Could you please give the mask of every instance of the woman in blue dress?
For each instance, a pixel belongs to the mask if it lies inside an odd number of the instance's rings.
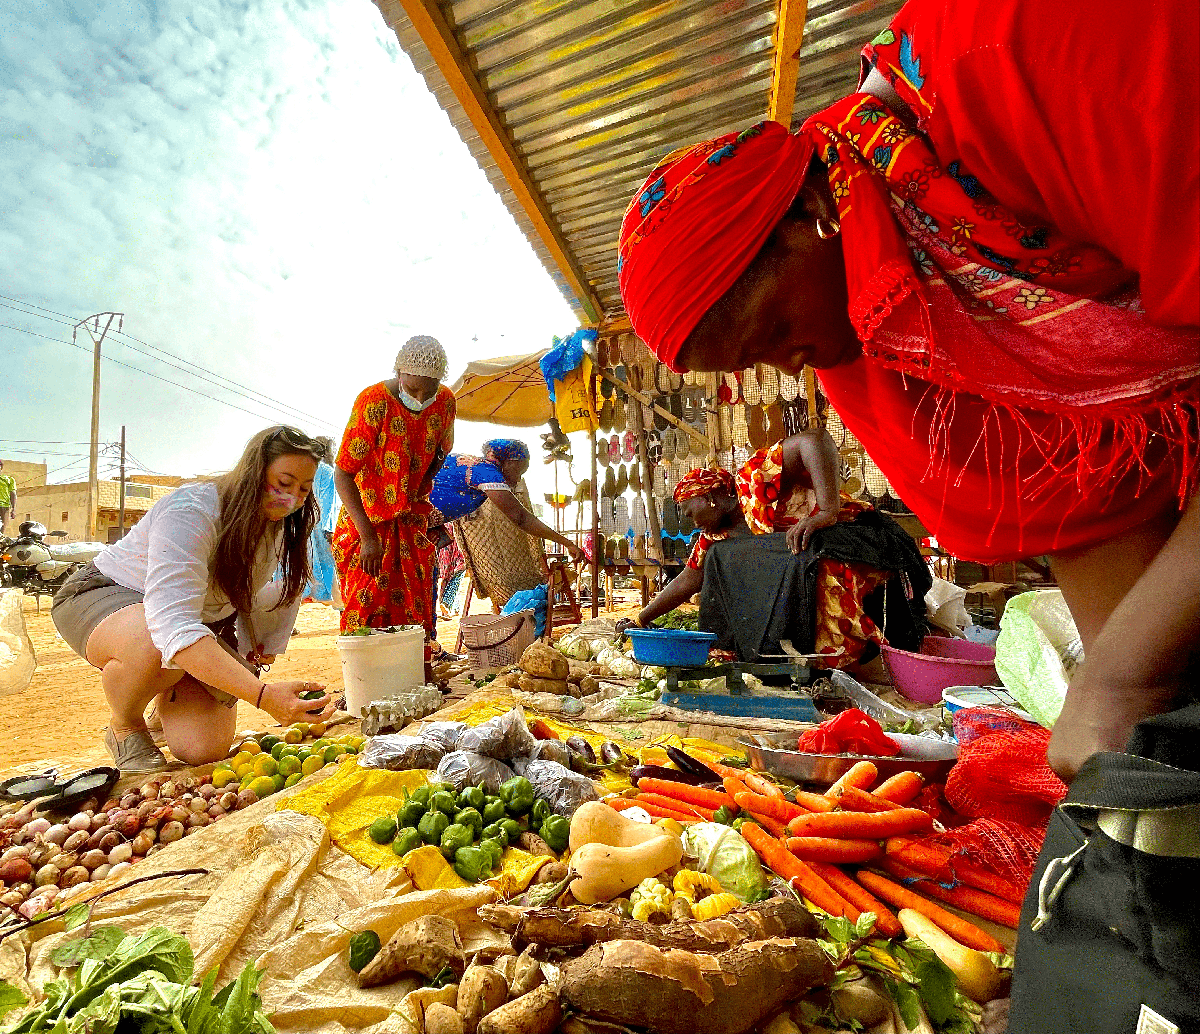
[[[318,465],[312,488],[312,493],[320,509],[320,517],[310,536],[310,550],[312,573],[312,580],[307,586],[305,596],[317,602],[335,604],[334,591],[336,571],[331,548],[331,538],[337,522],[341,506],[334,482],[334,470],[332,464],[334,454],[332,438],[322,437],[315,440],[325,447],[325,453]]]

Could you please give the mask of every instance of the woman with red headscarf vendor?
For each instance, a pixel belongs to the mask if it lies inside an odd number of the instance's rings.
[[[620,234],[618,276],[625,306],[637,334],[674,370],[738,370],[763,361],[793,374],[815,366],[831,404],[922,522],[957,557],[986,563],[1047,554],[1081,636],[1088,660],[1072,682],[1051,740],[1050,761],[1068,779],[1093,752],[1123,749],[1137,721],[1185,704],[1200,631],[1200,513],[1195,492],[1200,451],[1200,156],[1195,5],[1169,0],[1146,12],[1108,0],[1095,4],[911,0],[864,51],[860,90],[808,119],[796,135],[772,121],[673,153],[651,173],[626,212]]]

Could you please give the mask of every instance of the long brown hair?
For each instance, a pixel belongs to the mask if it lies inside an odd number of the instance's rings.
[[[213,584],[224,592],[233,608],[244,615],[252,609],[254,590],[252,582],[253,563],[268,523],[261,510],[267,469],[276,458],[288,455],[306,455],[319,462],[324,450],[321,444],[294,428],[276,424],[250,438],[237,465],[230,471],[215,478],[220,502],[219,533],[210,576]],[[314,495],[310,492],[301,508],[284,518],[281,566],[285,587],[278,605],[287,606],[299,598],[311,577],[309,557],[309,537],[319,518],[319,508]]]

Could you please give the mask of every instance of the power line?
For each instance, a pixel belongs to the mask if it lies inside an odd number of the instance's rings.
[[[125,340],[119,343],[132,350],[221,389],[231,391],[259,404],[266,401],[271,407],[297,415],[290,418],[298,417],[330,427],[336,426],[328,421],[289,404],[273,398],[181,356],[122,331],[116,331],[113,335],[129,339],[199,371],[207,376],[202,376],[129,344]],[[5,301],[18,303],[46,314],[39,317],[68,326],[74,326],[75,322],[66,314],[35,305],[22,299],[0,295],[0,306],[20,312],[25,311],[13,305],[5,305]],[[38,315],[31,312],[24,313],[28,315]]]

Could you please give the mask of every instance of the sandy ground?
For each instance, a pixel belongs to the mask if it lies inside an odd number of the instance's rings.
[[[0,735],[0,776],[10,771],[37,771],[70,759],[67,770],[111,763],[101,736],[109,718],[98,671],[74,653],[59,636],[49,616],[49,600],[42,600],[39,614],[33,598],[23,599],[27,627],[39,664],[25,693],[3,699],[9,721]],[[322,604],[303,604],[289,649],[271,668],[270,679],[302,679],[324,683],[335,696],[341,694],[343,686],[340,662],[335,641],[338,629],[338,615],[332,608]],[[263,730],[273,723],[269,716],[244,702],[238,702],[238,730]],[[438,640],[448,649],[454,649],[458,621],[439,619]],[[474,600],[471,613],[491,613],[489,601]],[[637,608],[627,606],[602,614],[609,617],[624,616]]]

